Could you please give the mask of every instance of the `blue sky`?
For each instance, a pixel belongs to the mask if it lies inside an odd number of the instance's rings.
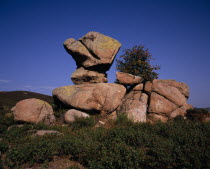
[[[121,49],[117,55],[118,58],[123,52],[123,49],[132,47],[136,45],[142,44],[146,46],[156,60],[152,62],[161,66],[159,73],[159,79],[173,79],[187,83],[190,87],[190,97],[189,102],[197,107],[210,107],[210,0],[102,0],[16,0],[0,0],[0,91],[27,90],[51,95],[52,89],[60,86],[71,85],[70,75],[75,71],[76,65],[73,59],[64,49],[62,45],[65,39],[72,37],[78,39],[90,31],[96,31],[112,37],[123,43]],[[115,61],[108,74],[110,83],[115,81]]]

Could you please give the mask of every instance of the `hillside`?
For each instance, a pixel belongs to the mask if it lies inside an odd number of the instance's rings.
[[[50,96],[38,93],[26,91],[11,91],[7,92],[3,91],[0,91],[0,110],[6,109],[10,109],[14,106],[15,106],[16,103],[21,100],[31,98],[35,98],[43,100],[51,104],[52,104],[53,100],[52,96]]]
[[[210,108],[204,108],[207,110],[210,112]]]

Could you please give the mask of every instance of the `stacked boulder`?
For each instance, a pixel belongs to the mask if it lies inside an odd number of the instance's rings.
[[[154,121],[157,119],[161,119],[162,121],[166,121],[169,119],[174,118],[178,116],[185,116],[186,114],[186,110],[192,108],[193,108],[193,106],[189,104],[187,104],[187,100],[189,97],[189,87],[187,84],[173,80],[153,80],[152,85],[148,83],[151,88],[149,87],[145,87],[151,90],[147,90],[150,94],[150,103],[148,109],[149,114],[148,115],[148,119],[152,119],[150,120]]]
[[[76,62],[77,66],[77,70],[72,74],[71,79],[75,85],[66,86],[57,88],[53,90],[53,95],[55,100],[68,107],[73,110],[75,116],[81,114],[84,116],[83,112],[88,113],[98,113],[103,115],[107,115],[112,113],[119,107],[126,92],[126,89],[123,85],[107,83],[107,77],[106,73],[110,68],[117,53],[121,46],[121,44],[116,40],[110,37],[104,35],[97,32],[89,32],[84,36],[77,41],[77,40],[71,38],[66,40],[64,43],[64,47],[66,50],[73,58]],[[82,111],[82,113],[78,113],[78,111]],[[66,116],[66,122],[68,117]],[[71,116],[71,114],[67,113]]]
[[[106,73],[110,68],[117,53],[121,45],[118,41],[112,38],[96,32],[89,32],[81,38],[77,40],[71,38],[66,40],[64,43],[64,47],[69,54],[73,57],[77,65],[77,70],[72,74],[71,79],[75,85],[60,87],[53,90],[53,96],[57,103],[67,106],[70,110],[64,116],[67,123],[73,121],[75,116],[82,117],[90,117],[87,115],[96,113],[108,118],[111,115],[118,115],[121,113],[125,113],[127,117],[135,122],[148,122],[146,121],[154,122],[159,120],[166,121],[177,116],[183,116],[186,114],[186,110],[193,107],[186,102],[189,96],[189,87],[185,83],[177,82],[174,80],[154,80],[151,82],[145,82],[143,78],[126,73],[121,72],[117,72],[117,80],[120,84],[112,83],[107,83],[107,77]]]
[[[76,62],[77,66],[77,70],[72,74],[71,78],[73,83],[77,85],[81,84],[90,83],[106,83],[107,81],[107,77],[106,70],[107,72],[110,68],[117,53],[121,46],[121,43],[120,43],[116,40],[110,37],[104,35],[97,32],[89,32],[84,36],[78,40],[78,41],[72,38],[68,39],[64,42],[64,46],[66,50],[73,58]]]
[[[117,78],[118,82],[124,85],[132,86],[131,88],[124,98],[122,103],[118,109],[118,113],[123,113],[127,114],[128,118],[133,120],[135,122],[144,122],[148,121],[153,122],[161,120],[161,121],[165,122],[169,119],[174,118],[178,116],[186,116],[186,110],[192,108],[192,105],[187,104],[187,100],[189,96],[189,88],[187,84],[173,80],[158,80],[156,79],[151,82],[147,82],[141,83],[144,80],[140,78],[140,77],[125,73],[117,72]],[[141,79],[141,81],[137,84],[137,79]]]

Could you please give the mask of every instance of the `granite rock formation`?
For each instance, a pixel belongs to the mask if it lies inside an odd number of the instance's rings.
[[[159,120],[165,122],[169,119],[172,119],[178,116],[185,116],[187,109],[193,108],[193,105],[187,104],[187,100],[189,96],[189,87],[187,84],[173,80],[158,80],[156,79],[151,82],[140,83],[135,86],[128,92],[124,98],[122,103],[118,109],[118,113],[123,113],[127,114],[127,117],[135,122],[144,122],[146,121],[155,122]]]
[[[72,77],[71,77],[74,84],[90,83],[94,83],[107,82],[106,75],[106,70],[107,72],[110,68],[117,53],[121,46],[121,43],[120,43],[116,40],[110,37],[104,35],[97,32],[89,32],[81,38],[78,41],[72,38],[68,39],[64,42],[64,47],[66,50],[73,58],[76,62],[77,66],[77,70],[73,73]]]
[[[107,75],[106,73],[110,68],[117,53],[121,46],[121,44],[116,40],[112,38],[96,32],[89,32],[81,38],[77,40],[71,38],[66,40],[64,43],[64,47],[69,54],[73,57],[77,65],[77,69],[71,76],[72,81],[75,85],[60,87],[53,90],[53,96],[58,102],[70,108],[69,112],[65,116],[70,118],[72,121],[74,112],[81,115],[84,113],[98,113],[102,115],[106,115],[107,119],[112,113],[114,118],[121,113],[125,113],[127,117],[135,122],[144,122],[148,121],[153,122],[160,120],[164,122],[178,116],[185,116],[187,108],[188,109],[193,107],[186,102],[189,96],[189,88],[187,84],[173,80],[154,80],[151,82],[145,82],[142,77],[132,75],[128,73],[118,72],[116,74],[117,80],[119,84],[115,84],[107,83]]]

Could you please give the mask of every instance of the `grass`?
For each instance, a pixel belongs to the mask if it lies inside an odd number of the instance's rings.
[[[102,127],[96,128],[93,127],[94,121],[92,118],[82,119],[78,119],[72,124],[64,126],[47,126],[43,124],[25,124],[21,127],[13,127],[1,133],[0,150],[4,155],[3,162],[10,168],[17,168],[25,163],[31,166],[36,163],[41,163],[45,164],[53,159],[54,156],[64,157],[69,156],[70,159],[81,164],[86,168],[140,168],[208,168],[208,154],[210,149],[209,144],[209,137],[208,133],[209,123],[202,123],[194,121],[179,119],[175,121],[166,123],[159,123],[155,124],[143,123],[135,124],[126,119],[124,116],[120,116],[112,127],[107,129]],[[56,130],[64,134],[61,135],[48,135],[36,137],[32,136],[35,130],[45,129]]]

